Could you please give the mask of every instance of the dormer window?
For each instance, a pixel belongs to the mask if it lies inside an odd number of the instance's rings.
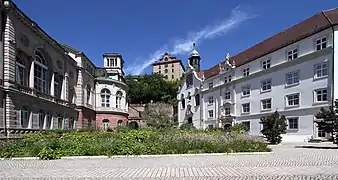
[[[241,71],[243,72],[243,76],[249,76],[249,69],[250,71],[249,67],[245,68]]]
[[[214,88],[213,87],[213,82],[209,82],[208,87],[210,89]]]

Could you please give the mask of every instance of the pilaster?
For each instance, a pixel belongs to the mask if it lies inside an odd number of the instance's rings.
[[[15,29],[11,20],[7,15],[5,30],[4,33],[4,80],[4,86],[7,87],[11,85],[11,82],[15,82],[15,68],[16,54],[15,35]]]
[[[54,71],[51,78],[50,89],[50,95],[52,96],[56,95],[54,94],[55,92],[55,74]]]
[[[6,128],[15,127],[20,127],[20,112],[16,110],[13,102],[10,95],[8,94],[6,94],[5,98],[6,110],[5,114]]]
[[[30,88],[34,89],[34,69],[35,63],[36,62],[32,61],[30,69],[29,78],[29,86]]]

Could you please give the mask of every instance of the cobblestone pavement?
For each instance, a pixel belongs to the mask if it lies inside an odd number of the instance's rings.
[[[297,149],[290,146],[273,147],[274,153],[269,155],[240,155],[218,156],[160,157],[119,158],[103,159],[68,159],[48,161],[34,160],[6,160],[0,161],[0,179],[82,179],[133,179],[137,180],[142,179],[156,180],[179,179],[190,180],[197,179],[210,180],[223,179],[232,180],[256,179],[263,180],[267,179],[272,180],[285,179],[302,179],[306,180],[313,179],[323,180],[328,179],[338,179],[338,149]]]

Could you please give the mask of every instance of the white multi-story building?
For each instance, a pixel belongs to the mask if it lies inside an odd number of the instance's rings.
[[[220,127],[225,128],[236,123],[245,123],[249,128],[251,134],[260,134],[261,127],[260,118],[277,110],[281,114],[286,116],[288,126],[287,133],[283,135],[283,141],[305,141],[311,138],[326,138],[327,136],[323,130],[318,128],[314,122],[315,116],[321,107],[327,107],[332,105],[333,100],[338,99],[338,88],[334,87],[338,85],[338,64],[334,62],[338,60],[338,9],[332,9],[317,14],[290,28],[271,37],[232,57],[228,53],[226,59],[208,70],[200,70],[199,64],[201,59],[199,53],[194,49],[189,58],[189,64],[178,94],[179,104],[179,111],[178,115],[179,123],[193,123],[195,127],[202,129],[214,127]]]

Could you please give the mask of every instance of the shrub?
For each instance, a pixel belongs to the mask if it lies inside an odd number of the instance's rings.
[[[187,130],[192,129],[196,129],[192,123],[183,123],[180,127],[181,130]]]
[[[286,119],[284,115],[280,116],[278,112],[276,111],[271,115],[270,115],[261,118],[261,122],[259,122],[263,125],[263,129],[261,131],[262,134],[264,135],[268,142],[269,142],[272,144],[279,144],[282,140],[281,134],[286,133],[286,126],[287,128]]]
[[[131,130],[107,132],[108,131],[84,132],[65,132],[61,134],[54,132],[49,132],[37,134],[26,135],[20,140],[16,140],[5,142],[1,142],[2,151],[0,152],[0,156],[7,158],[13,157],[32,156],[38,157],[42,159],[58,159],[64,156],[82,156],[105,155],[109,156],[118,155],[162,154],[204,153],[241,152],[264,151],[270,151],[266,144],[264,144],[262,139],[244,134],[232,133],[226,134],[219,130],[205,131],[192,129],[186,130],[160,130],[146,129],[144,130]]]

